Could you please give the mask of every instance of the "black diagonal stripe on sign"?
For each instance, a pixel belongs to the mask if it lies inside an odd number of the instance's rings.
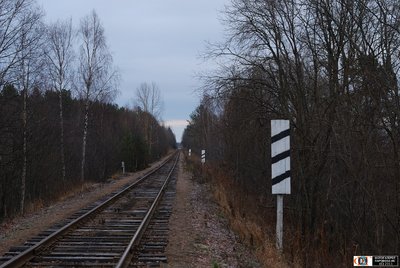
[[[276,155],[277,156],[272,157],[271,162],[273,164],[274,164],[280,161],[281,160],[286,158],[290,156],[290,150],[286,150],[288,151],[285,151],[281,153]]]
[[[273,178],[272,179],[272,185],[273,185],[277,184],[285,179],[290,177],[290,170],[289,170],[284,173],[280,175]]]
[[[285,137],[290,135],[290,129],[287,129],[271,137],[271,144],[275,142],[281,140],[279,139],[285,138]]]

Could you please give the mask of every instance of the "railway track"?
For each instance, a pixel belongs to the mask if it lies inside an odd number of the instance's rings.
[[[22,246],[11,248],[9,252],[0,258],[0,268],[9,267],[158,267],[167,261],[164,251],[168,241],[168,222],[172,209],[172,204],[175,194],[175,168],[178,162],[179,152],[166,161],[159,167],[124,189],[78,213],[64,223],[55,226],[26,242]]]

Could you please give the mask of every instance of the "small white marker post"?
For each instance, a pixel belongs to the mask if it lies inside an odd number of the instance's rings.
[[[122,173],[125,174],[125,164],[123,160],[121,164],[122,169]]]
[[[191,154],[191,149],[189,149],[188,151],[188,155],[190,158]]]
[[[290,179],[290,127],[289,120],[271,120],[271,142],[272,186],[272,194],[277,194],[277,214],[276,237],[276,245],[279,251],[282,251],[283,247],[283,194],[291,194]]]
[[[201,162],[204,166],[205,163],[206,150],[205,152],[205,150],[201,150]]]

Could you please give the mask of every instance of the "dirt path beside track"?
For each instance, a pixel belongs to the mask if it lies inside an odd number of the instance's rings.
[[[256,260],[250,249],[241,244],[236,235],[228,228],[228,223],[217,204],[213,202],[208,184],[199,184],[185,168],[183,157],[181,157],[177,185],[177,192],[173,212],[170,219],[170,227],[169,242],[167,249],[168,267],[258,267],[262,267]]]

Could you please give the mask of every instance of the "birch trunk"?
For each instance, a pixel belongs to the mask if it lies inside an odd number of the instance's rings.
[[[64,145],[64,132],[63,113],[63,104],[62,91],[60,88],[59,95],[59,106],[60,126],[60,153],[62,169],[62,182],[65,182],[66,172],[65,162]]]
[[[90,101],[97,101],[111,99],[115,90],[114,86],[116,81],[116,73],[111,71],[112,57],[108,50],[105,40],[104,29],[95,11],[83,18],[80,25],[79,33],[81,41],[79,67],[78,73],[81,78],[82,86],[83,94],[85,102],[85,110],[84,127],[82,141],[81,183],[83,182],[85,177],[85,164],[89,114]]]
[[[26,181],[27,161],[27,156],[26,158],[27,152],[27,96],[27,89],[24,89],[23,94],[23,109],[22,113],[23,127],[23,159],[22,170],[21,181],[20,190],[21,194],[20,205],[20,210],[21,214],[24,214],[25,193],[26,191]]]
[[[89,110],[89,99],[86,100],[85,108],[85,112],[84,127],[82,143],[82,153],[81,172],[81,181],[83,184],[84,180],[84,170],[85,166],[86,148],[87,138],[88,128]]]

